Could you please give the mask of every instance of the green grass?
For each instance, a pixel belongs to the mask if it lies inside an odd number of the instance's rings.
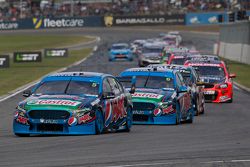
[[[60,58],[43,58],[42,62],[40,63],[14,63],[11,59],[10,68],[0,69],[0,96],[5,94],[17,88],[35,80],[38,79],[44,75],[48,74],[48,73],[69,65],[84,58],[85,57],[93,50],[89,48],[85,49],[77,50],[74,50],[69,52],[69,56],[68,57]]]
[[[41,50],[45,48],[51,48],[60,47],[86,42],[91,40],[93,39],[82,36],[57,35],[1,35],[0,38],[0,54],[13,53],[11,52],[18,51],[30,51]]]
[[[249,88],[250,88],[250,74],[249,76],[250,69],[250,65],[241,63],[234,61],[229,60],[227,59],[223,59],[226,61],[229,68],[230,73],[234,73],[236,74],[236,78],[234,80],[240,84],[245,86]]]

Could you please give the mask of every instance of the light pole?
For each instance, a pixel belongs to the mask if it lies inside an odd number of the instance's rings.
[[[73,17],[74,13],[74,0],[71,0],[71,12],[70,16]]]

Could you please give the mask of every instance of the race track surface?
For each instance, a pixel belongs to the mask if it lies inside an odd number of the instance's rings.
[[[59,167],[66,166],[113,166],[121,167],[148,166],[172,166],[170,167],[183,166],[191,167],[210,166],[250,166],[250,95],[238,89],[234,89],[234,102],[230,104],[206,104],[206,114],[195,118],[194,124],[184,124],[177,126],[133,126],[131,133],[112,133],[100,135],[86,136],[42,136],[20,138],[15,136],[12,132],[12,124],[13,114],[17,103],[24,98],[20,94],[0,103],[0,166],[26,166],[24,167],[47,166]],[[98,50],[82,64],[76,67],[70,68],[69,71],[91,71],[109,73],[117,75],[124,69],[137,66],[137,61],[129,62],[120,61],[108,63],[107,52],[108,47],[114,42],[124,41],[127,42],[136,39],[154,37],[160,33],[156,31],[148,31],[117,29],[78,29],[63,31],[59,30],[46,32],[45,31],[21,32],[23,34],[32,34],[45,33],[58,34],[63,33],[79,35],[91,35],[100,36],[102,40],[99,44]],[[213,44],[217,41],[218,36],[190,33],[183,34],[185,44],[190,45],[194,45],[198,49],[208,52],[212,51]]]

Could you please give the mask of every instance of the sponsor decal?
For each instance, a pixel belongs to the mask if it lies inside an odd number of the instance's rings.
[[[68,120],[68,125],[71,126],[75,126],[77,123],[77,119],[74,117],[70,117]]]
[[[165,18],[164,17],[160,17],[158,18],[117,18],[115,21],[115,22],[117,25],[122,24],[146,24],[150,23],[153,24],[151,23],[156,24],[163,23],[165,22]]]
[[[81,104],[81,102],[68,100],[34,100],[29,102],[26,104],[31,105],[56,105],[71,106],[76,106],[80,104]]]
[[[1,57],[0,55],[0,68],[8,68],[10,65],[9,58],[10,57],[6,55],[2,55]]]
[[[45,49],[44,51],[45,57],[67,57],[68,55],[68,49],[64,48],[60,49]]]
[[[213,17],[208,18],[208,22],[211,23],[218,23],[218,19],[217,16],[213,16]]]
[[[34,28],[37,29],[41,28],[43,21],[41,18],[33,18],[32,22],[33,21]]]
[[[220,67],[220,64],[216,64],[202,63],[191,63],[187,65],[192,66],[207,66],[216,67]]]
[[[110,17],[110,21],[112,20],[113,22],[112,26],[113,25],[119,26],[120,25],[146,25],[163,24],[167,24],[171,25],[180,24],[184,24],[184,15],[176,15],[172,14],[174,15],[159,15],[141,16],[114,16],[113,19],[113,21]],[[109,20],[106,20],[109,24]],[[106,26],[106,23],[104,19],[105,24]]]
[[[23,62],[41,62],[42,60],[42,56],[41,52],[15,52],[14,55],[14,62],[18,62],[16,63]]]
[[[190,18],[190,23],[195,24],[199,24],[200,22],[197,16]]]
[[[4,22],[0,23],[0,30],[12,30],[20,28],[19,27],[19,23],[15,22]]]
[[[29,125],[28,120],[29,119],[21,116],[18,116],[16,119],[16,121],[22,124]]]
[[[91,103],[92,106],[94,106],[98,104],[99,104],[100,100],[101,99],[97,99],[92,102]]]
[[[158,108],[156,109],[155,109],[153,113],[154,113],[155,116],[160,116],[162,114],[162,110]]]
[[[163,97],[163,95],[160,95],[152,93],[136,93],[132,94],[132,97],[136,97],[149,98],[159,99]]]
[[[113,16],[105,16],[104,19],[104,23],[106,27],[111,27],[113,24],[113,20],[114,20]]]
[[[208,90],[203,92],[205,93],[203,94],[208,95],[214,95],[215,93],[215,91],[213,90]]]
[[[124,100],[125,100],[124,96],[122,97],[106,101],[105,104],[105,126],[107,127],[110,123],[114,123],[118,121],[118,120],[123,118],[127,115],[126,111],[124,107]]]
[[[132,114],[143,115],[144,115],[144,111],[140,111],[136,110],[132,112],[134,113]]]
[[[47,18],[43,19],[39,18],[33,18],[33,24],[35,29],[48,28],[59,28],[76,27],[83,27],[84,25],[84,19],[82,18],[54,18],[56,19],[51,18]]]
[[[167,107],[168,108],[163,109],[163,114],[169,114],[174,111],[173,106],[171,105]]]
[[[57,124],[58,122],[58,120],[54,120],[46,119],[41,118],[40,121],[40,123],[47,124]]]
[[[92,116],[91,118],[90,113],[89,113],[87,114],[86,114],[78,118],[78,124],[85,123],[92,119]]]

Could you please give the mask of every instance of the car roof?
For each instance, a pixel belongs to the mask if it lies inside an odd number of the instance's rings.
[[[107,76],[113,76],[111,75],[102,73],[92,72],[62,72],[53,74],[47,76],[46,78],[49,77],[86,77],[99,79]]]
[[[128,46],[128,44],[126,43],[114,43],[116,44],[112,44],[112,46],[124,46],[124,45]]]
[[[174,72],[175,74],[175,70],[173,69],[160,69],[148,67],[143,67],[145,68],[131,68],[126,70],[121,73],[121,75],[128,74],[132,74],[130,73],[137,74],[144,74],[146,75],[150,73],[151,74],[162,74],[162,76],[169,76],[173,74]]]

